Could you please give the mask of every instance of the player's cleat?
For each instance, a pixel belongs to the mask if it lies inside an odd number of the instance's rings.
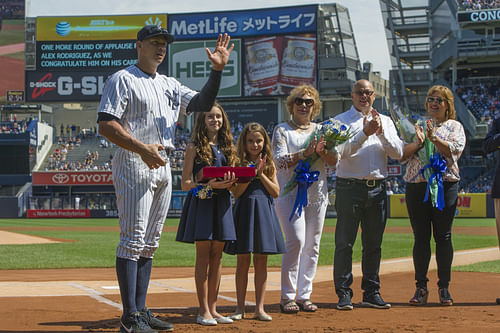
[[[169,323],[170,322],[163,321],[155,317],[153,313],[152,313],[149,309],[145,308],[140,312],[142,316],[147,322],[151,328],[163,331],[172,331],[175,329],[174,328],[173,324]]]
[[[128,316],[120,321],[120,332],[125,333],[157,333],[157,331],[153,330],[149,325],[146,320],[141,314],[140,312],[133,312]]]

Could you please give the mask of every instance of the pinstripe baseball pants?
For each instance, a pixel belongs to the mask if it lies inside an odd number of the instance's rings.
[[[113,180],[117,199],[120,227],[120,241],[116,253],[117,257],[133,260],[137,260],[141,257],[152,258],[159,245],[159,241],[170,203],[172,191],[171,171],[169,163],[157,169],[149,170],[140,157],[130,158],[130,152],[123,154],[116,154],[113,160]]]

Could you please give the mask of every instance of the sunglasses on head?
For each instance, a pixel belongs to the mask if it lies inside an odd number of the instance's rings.
[[[427,102],[431,104],[431,103],[436,102],[439,104],[442,104],[444,101],[445,100],[439,97],[427,97]]]
[[[305,99],[298,97],[296,97],[294,102],[295,102],[296,105],[299,106],[303,105],[305,102],[305,105],[309,107],[313,105],[314,105],[314,99]]]
[[[361,96],[365,95],[369,97],[373,95],[375,91],[367,89],[365,90],[361,90],[354,92],[358,95]]]

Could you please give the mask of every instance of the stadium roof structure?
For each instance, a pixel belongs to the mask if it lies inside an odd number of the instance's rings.
[[[448,85],[454,92],[457,79],[476,77],[481,78],[496,78],[500,77],[500,20],[500,9],[463,11],[456,0],[379,0],[385,25],[392,66],[390,73],[391,103],[398,105],[409,112],[423,114],[426,94],[429,87],[435,84]],[[455,95],[455,106],[459,120],[463,123],[467,134],[473,138],[476,134],[476,129],[479,125],[477,120],[462,102],[459,97]]]

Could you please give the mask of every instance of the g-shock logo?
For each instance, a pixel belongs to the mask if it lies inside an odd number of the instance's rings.
[[[39,81],[35,82],[30,82],[30,88],[34,88],[32,94],[32,99],[36,99],[40,96],[44,95],[48,92],[56,89],[56,82],[54,81],[49,81],[52,79],[53,75],[52,73],[46,73]]]
[[[58,173],[52,176],[52,181],[57,184],[64,184],[68,182],[69,180],[69,176],[66,174],[62,173]]]

